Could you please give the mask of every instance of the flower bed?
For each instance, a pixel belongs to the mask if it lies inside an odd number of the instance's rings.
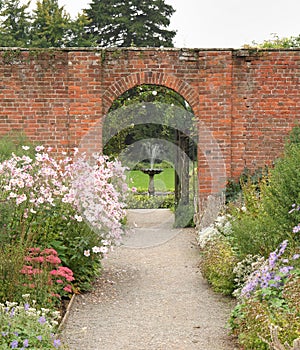
[[[218,221],[212,226],[200,232],[199,237],[199,244],[202,252],[201,267],[204,275],[214,290],[236,298],[236,306],[232,311],[229,321],[230,330],[237,338],[243,350],[298,350],[300,343],[300,208],[300,194],[299,190],[300,178],[299,166],[300,162],[300,127],[291,134],[290,142],[287,143],[284,155],[281,159],[276,160],[274,168],[270,169],[268,175],[261,178],[260,182],[242,181],[242,191],[240,203],[229,203],[224,210],[226,214],[221,225]]]
[[[115,245],[120,244],[124,232],[123,223],[125,217],[124,202],[127,191],[125,170],[118,161],[111,162],[104,156],[94,155],[92,161],[76,151],[72,157],[62,154],[60,159],[51,157],[51,149],[46,149],[42,146],[35,147],[33,156],[28,153],[33,149],[26,145],[21,155],[12,154],[11,158],[0,163],[0,209],[1,213],[0,224],[0,277],[3,282],[0,286],[1,320],[1,348],[54,348],[61,347],[60,341],[53,336],[58,327],[45,317],[42,310],[63,310],[62,306],[72,295],[89,289],[95,277],[99,275],[101,268],[101,261]],[[29,295],[34,306],[24,302],[23,295]],[[47,328],[47,336],[43,333],[41,340],[38,333]],[[22,323],[24,327],[24,332],[16,331]],[[31,327],[32,333],[28,334]]]

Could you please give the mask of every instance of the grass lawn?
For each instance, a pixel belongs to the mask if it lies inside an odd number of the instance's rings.
[[[174,183],[174,168],[168,168],[163,170],[163,172],[154,176],[154,185],[156,191],[165,192],[174,191],[175,186]],[[127,173],[127,183],[130,188],[136,187],[138,191],[143,191],[143,192],[148,190],[149,180],[149,176],[141,171],[137,170],[133,170],[128,172]]]

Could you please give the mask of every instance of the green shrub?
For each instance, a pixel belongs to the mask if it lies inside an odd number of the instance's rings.
[[[24,259],[26,255],[26,250],[23,245],[16,244],[14,245],[4,245],[0,246],[0,281],[1,279],[0,288],[0,302],[9,301],[18,301],[22,300],[22,294],[25,292],[23,288],[20,288],[20,272],[24,264]]]
[[[21,132],[11,132],[1,137],[0,138],[0,163],[4,160],[8,159],[11,157],[12,153],[16,154],[17,156],[21,156],[26,153],[28,155],[32,156],[34,155],[34,151],[33,142],[28,139],[28,137]],[[31,151],[30,150],[25,152],[24,147],[30,147]]]
[[[268,173],[268,167],[265,167],[265,169],[260,168],[256,170],[252,173],[248,170],[250,169],[245,168],[238,181],[231,179],[228,180],[226,185],[225,194],[225,203],[228,204],[234,202],[240,198],[242,194],[243,186],[250,184],[255,187],[259,190],[259,185],[263,179],[267,177]]]
[[[267,256],[273,250],[284,240],[288,238],[291,244],[297,245],[300,242],[299,235],[293,233],[293,228],[300,222],[299,212],[290,213],[292,206],[300,204],[300,194],[299,190],[300,176],[299,166],[300,162],[300,144],[294,141],[287,144],[285,150],[284,156],[276,161],[273,169],[269,170],[268,178],[263,180],[259,185],[253,184],[243,186],[243,196],[245,203],[246,210],[237,210],[235,209],[231,211],[232,217],[232,230],[230,234],[234,247],[238,254],[240,259],[243,259],[247,254]]]
[[[212,287],[214,291],[221,293],[224,295],[231,295],[235,288],[235,276],[233,270],[235,265],[237,261],[233,251],[229,243],[223,236],[220,235],[215,237],[207,243],[202,252],[201,263],[200,265],[202,274],[207,280]]]
[[[147,209],[168,208],[174,208],[174,194],[163,195],[155,196],[149,196],[148,194],[130,193],[127,198],[126,200],[126,204],[127,208],[132,209]]]

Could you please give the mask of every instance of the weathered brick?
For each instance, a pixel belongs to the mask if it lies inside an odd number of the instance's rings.
[[[257,53],[245,50],[151,49],[126,48],[88,51],[57,50],[53,56],[42,53],[31,58],[28,51],[21,49],[21,55],[10,63],[2,59],[4,52],[0,52],[0,133],[4,134],[11,130],[22,130],[33,140],[55,148],[58,152],[76,146],[95,123],[100,122],[94,142],[97,148],[101,143],[101,122],[109,110],[114,99],[132,87],[146,83],[162,85],[174,90],[184,97],[190,104],[198,121],[199,139],[199,189],[201,194],[205,195],[225,185],[223,175],[225,166],[227,177],[237,178],[246,166],[251,170],[272,163],[282,152],[285,139],[291,129],[300,118],[300,50],[265,50]],[[216,144],[220,148],[216,154]]]

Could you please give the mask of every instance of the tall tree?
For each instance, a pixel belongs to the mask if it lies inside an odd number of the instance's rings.
[[[25,4],[21,4],[19,0],[7,0],[2,2],[0,1],[0,46],[5,47],[26,47],[29,45],[30,17],[28,9],[30,2]]]
[[[110,47],[114,46],[125,47],[133,46],[144,47],[159,47],[161,46],[170,47],[174,46],[172,41],[177,32],[166,29],[170,24],[170,17],[175,11],[172,6],[165,4],[165,0],[92,0],[89,8],[84,10],[90,22],[88,28],[88,32],[92,34],[97,40],[97,44],[102,47]]]
[[[95,38],[92,34],[87,32],[87,28],[90,22],[85,14],[81,13],[80,13],[75,20],[71,21],[69,30],[68,31],[65,40],[65,46],[68,47],[92,47],[97,46],[97,42]]]
[[[32,41],[31,46],[44,48],[51,47],[63,47],[67,35],[70,28],[71,22],[70,15],[64,10],[64,6],[60,7],[57,0],[37,0],[37,7],[34,11],[32,27],[31,33],[32,37]]]

